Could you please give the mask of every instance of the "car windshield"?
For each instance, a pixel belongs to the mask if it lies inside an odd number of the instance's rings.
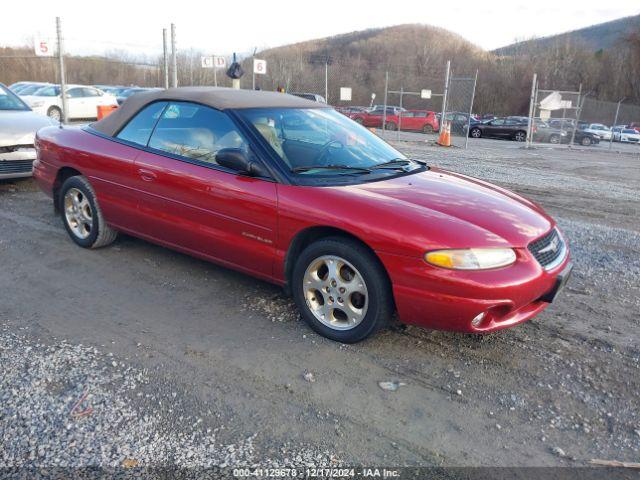
[[[27,111],[31,109],[28,106],[12,92],[8,89],[0,85],[0,110],[23,111]]]
[[[22,96],[32,95],[35,92],[43,87],[43,85],[30,85],[20,90],[19,93]]]
[[[32,94],[33,96],[50,97],[58,96],[60,93],[60,88],[56,86],[49,86],[45,87],[42,87],[36,91]]]
[[[592,129],[597,130],[607,130],[605,126],[601,125],[595,124],[591,126]]]
[[[377,172],[387,168],[392,169],[419,167],[423,165],[411,161],[377,136],[355,122],[332,109],[324,108],[304,108],[300,109],[284,108],[257,108],[237,111],[243,118],[253,125],[291,172],[301,175],[341,175],[368,174],[372,167]]]
[[[635,134],[639,133],[635,130],[631,129],[627,129],[623,130],[623,133],[628,134]]]

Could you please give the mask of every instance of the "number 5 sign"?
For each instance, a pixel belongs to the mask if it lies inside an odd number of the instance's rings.
[[[48,39],[36,37],[34,43],[34,50],[36,56],[44,56],[46,57],[55,55],[54,49],[51,43]]]
[[[254,59],[253,64],[253,72],[256,74],[266,74],[267,65],[267,61],[265,60],[258,59]]]

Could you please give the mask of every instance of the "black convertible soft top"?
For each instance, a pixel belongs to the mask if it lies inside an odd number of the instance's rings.
[[[218,110],[256,108],[327,108],[327,105],[294,96],[277,92],[245,90],[217,87],[181,87],[162,90],[148,91],[135,94],[129,97],[122,106],[105,118],[92,124],[92,128],[105,135],[113,136],[138,112],[149,103],[165,100],[194,102],[210,106]]]

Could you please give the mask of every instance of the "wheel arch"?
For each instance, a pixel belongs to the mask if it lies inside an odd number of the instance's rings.
[[[52,193],[53,193],[54,208],[58,213],[60,205],[59,198],[60,189],[65,181],[69,178],[75,176],[79,176],[83,174],[76,169],[71,167],[66,166],[59,169],[54,180]]]
[[[388,272],[383,263],[376,253],[374,249],[363,240],[350,232],[336,227],[328,226],[312,226],[299,231],[293,238],[290,243],[285,256],[284,266],[285,282],[284,289],[289,295],[291,292],[291,278],[295,264],[295,260],[302,251],[308,246],[318,240],[331,237],[343,237],[357,242],[366,248],[373,256],[382,268],[391,287],[391,280]]]

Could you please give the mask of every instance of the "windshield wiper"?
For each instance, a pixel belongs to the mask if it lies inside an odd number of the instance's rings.
[[[421,162],[405,159],[397,158],[369,168],[371,170],[386,169],[399,169],[404,171],[406,167],[415,163],[421,164],[422,165],[426,165]]]
[[[342,170],[357,173],[370,173],[372,169],[361,167],[354,167],[343,165],[313,165],[309,166],[302,166],[294,167],[291,171],[295,173],[301,173],[313,170]]]

